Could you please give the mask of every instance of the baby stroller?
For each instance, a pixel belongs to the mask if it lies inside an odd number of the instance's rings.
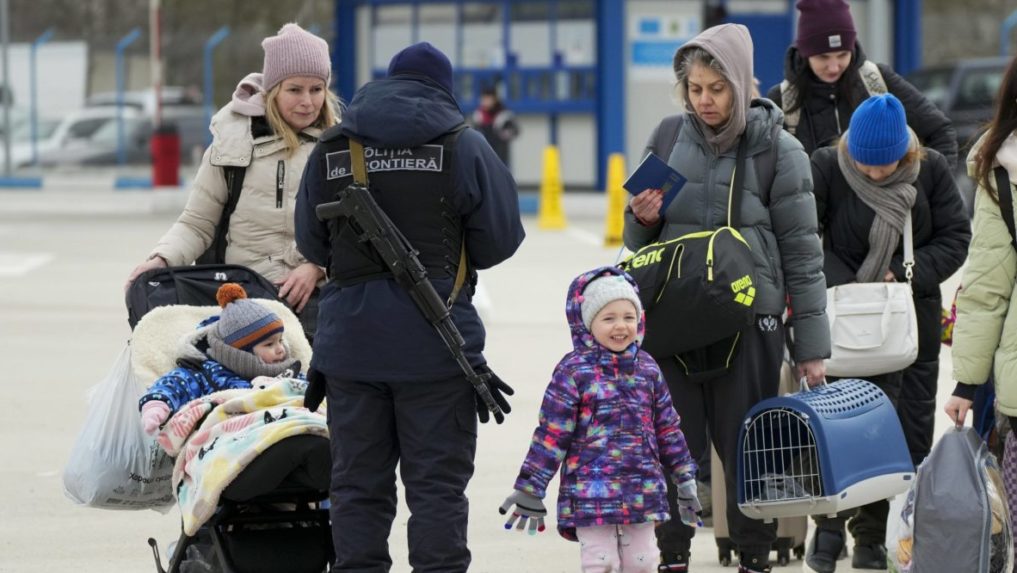
[[[331,460],[328,437],[306,433],[286,437],[273,444],[244,466],[219,494],[211,515],[190,535],[186,530],[195,523],[182,519],[182,533],[171,553],[168,567],[164,569],[156,540],[149,539],[158,572],[255,573],[280,571],[318,573],[326,571],[334,558],[327,505]],[[213,295],[210,306],[158,305],[167,303],[154,302],[139,315],[131,338],[133,371],[148,385],[175,366],[178,341],[204,319],[218,312]],[[284,337],[294,357],[304,364],[309,364],[310,348],[297,317],[282,303],[276,300],[259,299],[285,322]],[[143,276],[129,289],[128,300],[137,301],[151,285]],[[195,271],[188,280],[222,281],[222,275],[201,271],[200,267],[189,267]],[[176,274],[186,273],[189,268],[179,268]],[[219,284],[213,284],[209,291],[214,293]]]

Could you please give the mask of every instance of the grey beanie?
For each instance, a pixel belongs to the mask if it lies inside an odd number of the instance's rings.
[[[637,314],[641,317],[643,310],[638,296],[633,286],[625,277],[618,275],[605,275],[595,279],[588,284],[582,294],[581,312],[584,325],[589,330],[596,315],[603,307],[616,300],[628,300],[635,306]]]

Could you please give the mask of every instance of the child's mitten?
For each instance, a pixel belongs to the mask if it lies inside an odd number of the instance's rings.
[[[703,527],[704,524],[701,518],[703,508],[698,498],[697,491],[697,487],[695,479],[688,479],[677,484],[677,503],[682,523],[691,527]]]
[[[169,418],[170,412],[170,407],[164,402],[160,400],[151,400],[142,405],[141,416],[142,424],[145,432],[150,435],[154,434],[163,423]]]
[[[529,519],[529,526],[528,533],[532,535],[545,530],[544,519],[547,513],[546,507],[540,499],[532,495],[517,490],[505,499],[498,512],[504,515],[515,505],[513,512],[505,524],[505,529],[511,529],[515,520],[519,520],[515,527],[518,530],[526,529],[526,524]]]

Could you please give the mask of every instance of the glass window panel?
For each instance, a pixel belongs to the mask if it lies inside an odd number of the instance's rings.
[[[423,4],[419,6],[419,40],[429,42],[442,51],[448,56],[454,68],[459,66],[456,51],[456,7],[453,3]]]
[[[372,68],[386,69],[389,62],[396,53],[412,43],[412,7],[408,5],[393,5],[391,6],[378,6],[375,11],[375,24],[372,49]]]
[[[596,26],[593,20],[572,19],[559,21],[557,33],[557,44],[556,49],[562,56],[562,63],[567,66],[593,66],[596,62]]]
[[[505,66],[505,57],[503,46],[502,11],[501,4],[474,3],[467,3],[463,5],[462,54],[463,60],[461,66],[469,68],[499,68]]]
[[[564,20],[578,19],[585,20],[594,20],[594,4],[593,0],[563,0],[558,3],[558,17],[559,21]]]

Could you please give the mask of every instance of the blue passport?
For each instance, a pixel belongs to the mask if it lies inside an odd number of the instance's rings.
[[[661,217],[687,181],[685,177],[672,168],[664,161],[654,154],[649,153],[622,186],[633,196],[637,195],[647,189],[661,189],[663,193],[663,201],[660,213]]]

